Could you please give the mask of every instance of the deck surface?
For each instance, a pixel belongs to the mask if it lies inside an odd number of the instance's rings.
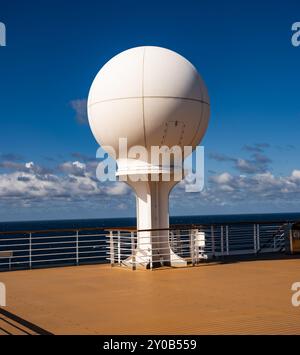
[[[0,334],[38,333],[40,328],[55,334],[300,334],[300,307],[293,307],[291,303],[291,284],[300,280],[300,259],[244,261],[221,264],[204,264],[198,267],[182,269],[170,269],[151,271],[132,271],[111,267],[107,265],[98,265],[6,272],[0,273],[0,282],[6,283],[7,293],[7,306],[4,310],[14,315],[15,320],[0,312]],[[18,322],[18,317],[35,325],[37,329],[25,326]]]

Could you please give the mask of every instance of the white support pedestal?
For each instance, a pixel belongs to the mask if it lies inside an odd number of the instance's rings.
[[[137,267],[148,268],[163,266],[183,267],[187,266],[187,262],[172,251],[169,242],[169,230],[162,230],[158,231],[158,229],[169,229],[169,195],[172,188],[176,185],[177,181],[151,181],[150,176],[148,181],[140,181],[132,182],[129,177],[127,182],[134,190],[136,194],[137,218],[137,247],[135,251],[135,261]],[[123,263],[127,263],[131,265],[132,261],[132,256]],[[141,231],[143,230],[152,230],[150,231]]]

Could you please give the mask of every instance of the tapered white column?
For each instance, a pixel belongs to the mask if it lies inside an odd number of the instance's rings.
[[[185,260],[178,256],[171,250],[169,242],[169,196],[170,192],[177,182],[171,181],[166,182],[162,181],[126,181],[134,190],[136,194],[137,222],[137,239],[136,260],[137,266],[146,268],[162,266],[186,266],[187,264]]]

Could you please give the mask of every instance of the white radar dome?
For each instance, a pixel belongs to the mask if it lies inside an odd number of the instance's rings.
[[[148,149],[152,146],[190,146],[194,148],[199,144],[205,133],[208,125],[210,110],[208,93],[204,82],[193,65],[183,57],[173,51],[161,47],[147,46],[133,48],[120,53],[107,62],[97,74],[90,89],[88,100],[88,114],[90,127],[98,143],[103,146],[112,146],[118,154],[119,138],[128,138],[128,148],[137,145],[142,145]]]

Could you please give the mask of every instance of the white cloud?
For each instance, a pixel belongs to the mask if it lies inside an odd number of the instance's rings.
[[[131,190],[127,184],[123,182],[116,182],[114,183],[110,183],[109,186],[107,186],[105,190],[108,195],[113,195],[111,196],[118,195],[124,195],[128,194]]]
[[[70,103],[71,106],[74,110],[76,114],[76,120],[81,124],[85,124],[88,122],[87,111],[87,100],[85,99],[78,99],[76,100],[72,100]]]
[[[34,167],[34,163],[32,162],[27,162],[29,163],[25,163],[25,167],[28,169],[30,169]]]
[[[300,179],[300,170],[294,170],[292,173],[292,180],[299,181]]]
[[[23,202],[27,200],[35,201],[60,199],[71,200],[75,200],[87,198],[97,199],[103,196],[119,196],[126,195],[131,189],[124,183],[101,183],[95,177],[93,171],[87,171],[85,164],[78,161],[72,162],[65,162],[59,166],[59,173],[53,174],[42,174],[36,170],[34,162],[26,163],[26,171],[19,171],[0,173],[0,196],[2,200],[11,201],[22,200]]]
[[[253,146],[245,146],[243,149],[251,153],[250,159],[239,158],[228,156],[223,154],[213,153],[209,154],[210,158],[222,163],[223,162],[229,162],[233,163],[233,167],[241,173],[251,174],[268,172],[269,168],[269,164],[273,161],[269,157],[264,154],[264,150],[270,145],[262,143],[263,144],[256,144]]]
[[[214,181],[218,184],[226,184],[232,181],[233,178],[232,178],[231,174],[230,174],[226,172],[222,173],[223,174],[213,176],[212,179]]]
[[[82,163],[78,161],[71,162],[67,161],[69,162],[65,162],[59,165],[59,170],[63,172],[64,173],[73,175],[78,176],[84,176],[85,174],[86,168],[86,164]]]
[[[127,184],[120,182],[109,182],[103,183],[98,181],[95,176],[97,160],[84,159],[77,156],[75,161],[65,161],[51,171],[31,161],[10,165],[0,166],[0,205],[5,207],[12,206],[22,207],[36,204],[44,208],[59,200],[64,206],[69,202],[77,202],[81,205],[88,205],[93,209],[102,202],[102,207],[122,210],[126,210],[127,202],[132,200],[133,192]],[[263,206],[268,202],[272,205],[278,204],[282,209],[292,205],[296,206],[300,204],[300,170],[295,169],[287,176],[279,176],[269,171],[243,175],[230,173],[226,170],[219,174],[215,173],[209,177],[204,190],[198,194],[185,192],[183,180],[171,194],[171,200],[176,206],[189,205],[197,213],[199,206],[209,207],[222,206],[227,209],[232,206],[251,203],[255,206]]]
[[[279,176],[276,176],[270,172],[252,175],[247,177],[242,175],[233,176],[227,172],[225,172],[211,176],[206,187],[206,193],[201,195],[207,199],[222,202],[233,203],[237,201],[252,201],[263,202],[267,199],[284,203],[300,203],[300,170],[294,170],[291,175],[283,177]]]
[[[72,163],[73,166],[83,170],[87,167],[86,166],[85,164],[78,161],[76,161]]]

